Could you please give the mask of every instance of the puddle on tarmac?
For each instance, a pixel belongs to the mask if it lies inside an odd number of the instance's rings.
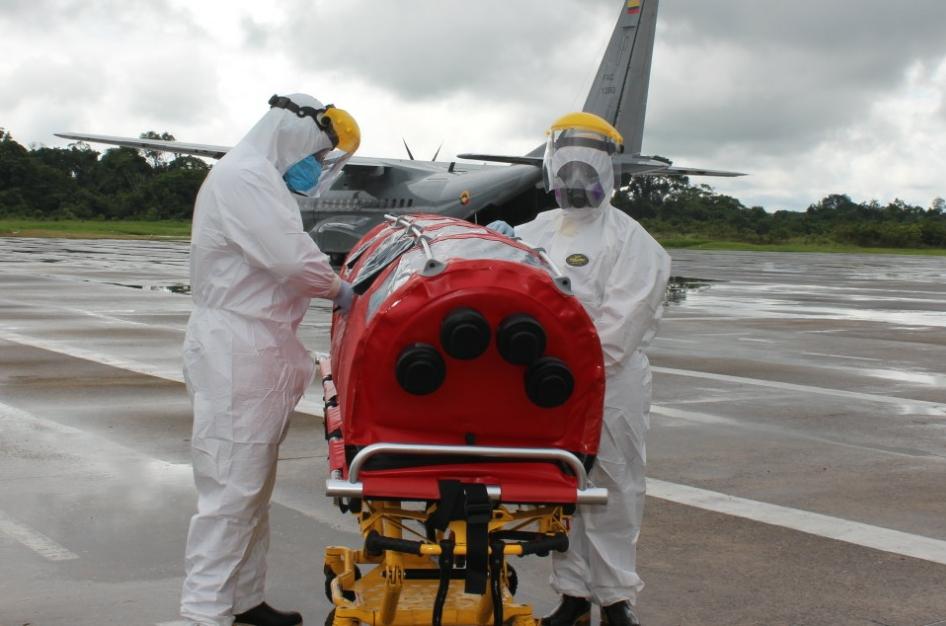
[[[190,295],[191,291],[190,285],[185,283],[165,284],[132,284],[109,282],[104,284],[148,291],[153,291],[186,295]]]
[[[697,279],[679,276],[671,276],[668,283],[664,301],[665,304],[680,304],[685,301],[689,292],[694,291],[704,291],[710,288],[712,284],[721,281],[706,279]]]

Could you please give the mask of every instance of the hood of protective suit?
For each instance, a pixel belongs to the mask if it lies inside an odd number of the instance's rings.
[[[301,118],[287,110],[279,108],[271,108],[230,152],[242,153],[246,151],[252,151],[263,155],[282,175],[292,166],[309,155],[333,149],[332,143],[327,134],[320,130],[314,121],[308,117]],[[325,106],[314,97],[305,94],[295,93],[288,96],[298,106],[307,106],[319,109]]]
[[[570,213],[574,212],[595,213],[599,212],[608,206],[615,187],[615,173],[611,156],[606,151],[581,145],[581,138],[577,139],[578,145],[573,144],[576,140],[573,135],[570,142],[556,141],[550,138],[543,163],[544,177],[547,191],[553,192],[559,206]]]

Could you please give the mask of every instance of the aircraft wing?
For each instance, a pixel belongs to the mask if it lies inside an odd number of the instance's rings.
[[[745,175],[744,173],[728,171],[676,166],[670,160],[660,156],[626,155],[619,155],[614,159],[616,168],[620,168],[622,175],[682,176],[736,177]]]
[[[217,159],[221,158],[231,147],[222,146],[150,139],[141,139],[91,134],[69,133],[55,133],[55,135],[62,138],[106,144],[138,149],[163,151]]]
[[[674,166],[671,161],[662,157],[652,157],[637,155],[619,155],[614,159],[615,167],[620,168],[622,175],[692,176],[736,177],[746,175],[738,172]],[[523,164],[541,167],[543,160],[540,156],[507,156],[484,154],[465,153],[458,155],[458,158],[481,161],[515,164]]]
[[[62,138],[112,145],[137,149],[162,151],[216,159],[222,158],[232,147],[224,146],[152,139],[144,139],[104,135],[81,133],[64,132],[54,134]],[[364,176],[380,176],[397,163],[397,160],[367,157],[353,157],[345,167],[346,171],[353,175]],[[442,166],[447,168],[447,163]]]
[[[502,163],[513,164],[520,164],[531,165],[541,168],[543,160],[542,156],[507,156],[483,154],[478,154],[466,153],[457,155],[457,158],[471,160]]]
[[[745,176],[745,173],[719,170],[711,170],[698,168],[670,166],[663,171],[654,173],[658,175],[679,176],[700,176],[723,177],[736,177]]]

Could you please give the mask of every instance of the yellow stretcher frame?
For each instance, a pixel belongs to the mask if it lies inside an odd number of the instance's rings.
[[[326,621],[326,626],[356,626],[360,623],[376,626],[416,626],[432,624],[434,602],[439,580],[432,575],[440,572],[436,559],[441,553],[440,541],[445,538],[454,540],[454,556],[465,556],[467,552],[466,521],[450,521],[446,532],[437,534],[436,541],[431,541],[405,524],[409,522],[423,523],[434,512],[433,504],[424,510],[408,510],[399,502],[365,500],[357,516],[363,538],[375,532],[386,538],[402,539],[406,532],[422,542],[419,555],[386,550],[379,556],[367,555],[364,550],[344,547],[328,547],[325,552],[325,572],[331,576],[329,587],[334,608]],[[568,532],[568,516],[562,506],[520,506],[514,510],[500,503],[492,512],[488,527],[489,534],[498,531],[517,531],[528,527],[547,536]],[[486,593],[481,596],[463,593],[464,580],[451,580],[442,613],[441,626],[485,626],[493,622],[494,609],[488,581]],[[502,603],[503,623],[510,626],[538,626],[531,605],[516,603],[510,590],[510,568],[506,561],[507,556],[522,556],[522,545],[504,545],[502,572]],[[431,579],[418,580],[405,578],[405,570],[432,570]],[[375,565],[373,569],[359,580],[357,565]]]

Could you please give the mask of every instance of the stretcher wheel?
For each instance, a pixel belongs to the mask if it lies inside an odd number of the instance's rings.
[[[357,514],[362,512],[362,498],[352,498],[348,499],[340,498],[335,498],[334,501],[335,504],[343,514],[351,512]]]
[[[331,583],[337,576],[329,566],[325,566],[324,569],[325,579],[324,588],[327,599],[332,602]],[[350,601],[354,601],[356,598],[354,591],[350,590],[343,590],[342,593],[345,598]],[[355,581],[362,579],[360,570],[356,565],[355,570]]]

